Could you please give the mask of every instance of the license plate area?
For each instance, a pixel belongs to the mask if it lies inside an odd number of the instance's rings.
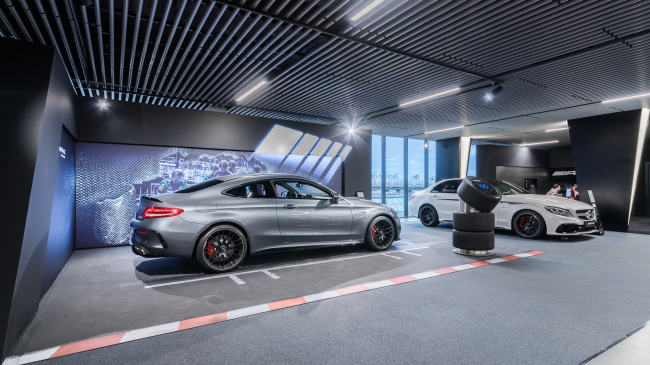
[[[585,222],[585,228],[595,228],[596,224],[596,222],[592,221],[590,222]]]

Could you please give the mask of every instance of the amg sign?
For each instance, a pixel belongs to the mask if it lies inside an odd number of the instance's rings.
[[[576,175],[575,171],[556,171],[551,175],[554,176],[566,176],[571,175],[575,176]]]

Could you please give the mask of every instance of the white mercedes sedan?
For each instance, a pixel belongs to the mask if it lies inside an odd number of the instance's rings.
[[[546,234],[560,236],[587,234],[598,232],[596,225],[596,216],[594,208],[586,203],[561,197],[531,194],[522,188],[509,182],[492,179],[485,179],[502,192],[502,200],[493,211],[495,218],[495,227],[514,231],[521,237],[531,239],[540,238]],[[457,194],[457,188],[463,179],[447,179],[439,182],[423,190],[416,192],[411,196],[408,206],[410,216],[418,217],[423,225],[430,227],[435,227],[441,222],[452,222],[453,211],[459,211],[459,198]]]

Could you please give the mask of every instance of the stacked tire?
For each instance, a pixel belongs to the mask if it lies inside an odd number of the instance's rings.
[[[466,254],[479,253],[484,254],[489,250],[494,249],[494,240],[495,217],[492,211],[500,201],[502,197],[500,191],[488,182],[482,179],[476,177],[468,176],[460,185],[457,192],[460,199],[461,208],[465,204],[470,209],[459,209],[462,211],[453,212],[453,228],[454,228],[452,240],[454,248],[460,249],[454,252]]]

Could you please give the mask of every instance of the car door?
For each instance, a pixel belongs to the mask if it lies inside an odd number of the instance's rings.
[[[457,193],[458,186],[461,180],[457,179],[452,180],[446,180],[436,186],[432,191],[433,195],[437,195],[434,207],[435,207],[441,220],[452,220],[453,212],[459,210],[459,199]]]
[[[284,241],[288,243],[300,243],[346,241],[350,238],[352,223],[351,205],[346,200],[333,201],[331,193],[325,189],[309,182],[298,180],[280,180],[273,183],[277,194],[277,217],[281,235]]]

